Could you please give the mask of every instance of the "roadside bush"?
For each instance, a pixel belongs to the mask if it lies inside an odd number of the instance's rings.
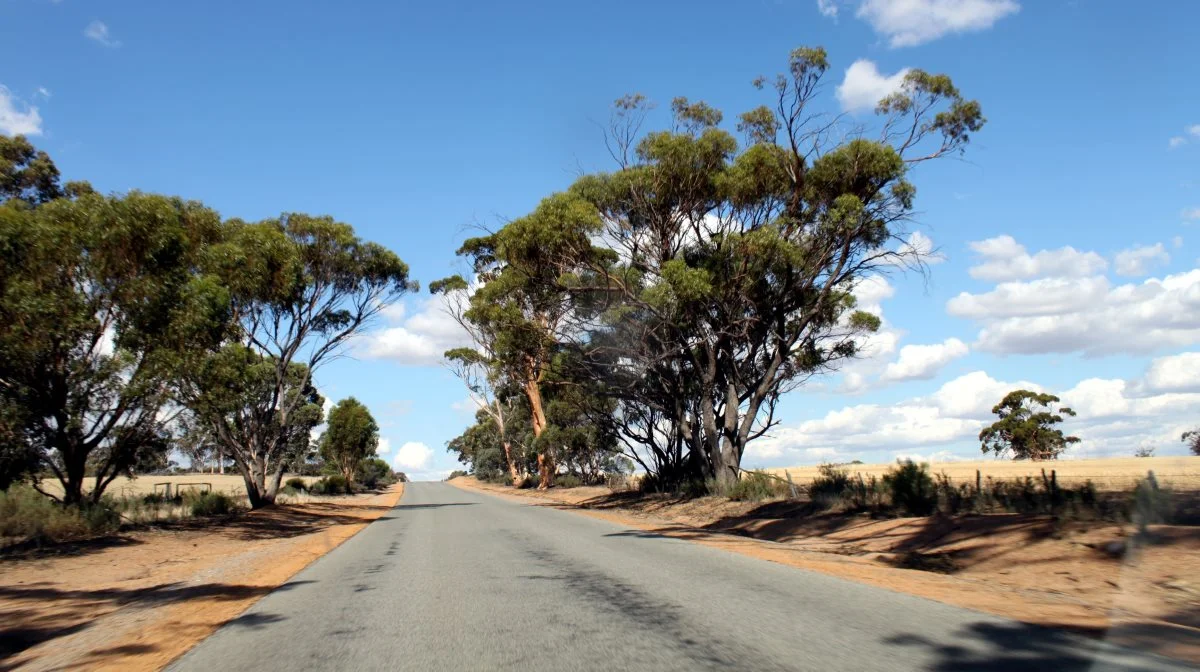
[[[555,477],[554,482],[555,487],[566,488],[571,488],[580,487],[584,484],[581,478],[573,474],[560,474]]]
[[[1153,524],[1170,523],[1173,516],[1172,492],[1168,489],[1160,486],[1153,472],[1149,472],[1146,479],[1139,481],[1132,494],[1132,519],[1138,526],[1140,531],[1145,532],[1146,525]]]
[[[120,527],[120,515],[110,507],[110,501],[79,508],[64,507],[27,485],[15,485],[6,491],[0,491],[0,537],[33,541],[37,543],[65,541],[112,533]]]
[[[938,497],[934,482],[928,471],[928,464],[917,464],[910,460],[904,460],[885,474],[882,480],[891,493],[893,506],[904,513],[915,516],[929,516],[937,509]]]
[[[762,471],[743,472],[739,481],[727,487],[725,492],[720,493],[735,501],[758,501],[786,496],[788,492],[788,485]]]
[[[356,481],[368,489],[391,486],[395,481],[391,467],[385,460],[378,458],[369,458],[360,463],[356,473]]]
[[[184,498],[190,508],[191,515],[197,517],[224,515],[234,512],[237,508],[235,501],[229,496],[224,493],[216,492],[206,492],[196,495],[190,495]]]
[[[464,477],[468,475],[467,471],[460,470],[454,470],[447,476],[446,481],[455,479],[453,478]]]
[[[307,490],[307,484],[303,478],[295,477],[291,477],[285,483],[285,487],[297,492],[303,492]]]
[[[340,495],[353,494],[350,485],[344,477],[340,475],[329,475],[313,483],[309,488],[310,493],[318,495]]]
[[[812,501],[822,508],[830,508],[842,502],[851,482],[851,478],[848,471],[829,464],[821,464],[819,468],[819,475],[813,479],[809,486],[809,493]]]

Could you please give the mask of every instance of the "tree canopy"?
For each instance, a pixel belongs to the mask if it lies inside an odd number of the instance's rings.
[[[363,461],[374,456],[379,442],[379,428],[368,409],[352,396],[337,403],[330,411],[326,429],[320,439],[320,451],[327,464],[335,465],[349,483],[353,481],[358,470]]]
[[[996,422],[982,430],[979,435],[983,454],[992,453],[998,457],[1009,454],[1015,459],[1043,460],[1054,459],[1070,445],[1080,441],[1077,437],[1064,435],[1063,431],[1055,427],[1064,421],[1063,415],[1075,417],[1075,412],[1068,407],[1061,407],[1055,412],[1052,407],[1061,401],[1057,396],[1025,390],[1016,390],[1006,395],[991,411],[1000,418]]]

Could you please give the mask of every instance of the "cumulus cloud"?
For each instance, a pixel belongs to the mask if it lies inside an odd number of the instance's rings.
[[[1142,378],[1130,386],[1133,392],[1142,396],[1172,392],[1200,392],[1200,352],[1187,352],[1176,355],[1160,357],[1151,361]]]
[[[892,48],[915,46],[935,40],[948,34],[980,31],[989,28],[999,20],[1019,11],[1020,7],[1014,0],[862,0],[855,15],[864,20],[878,33],[888,38],[889,44]]]
[[[1151,246],[1137,246],[1118,252],[1114,259],[1114,269],[1117,274],[1125,276],[1140,276],[1147,275],[1152,268],[1170,263],[1170,256],[1161,242]]]
[[[884,75],[880,73],[875,63],[866,59],[858,59],[846,70],[842,83],[838,85],[835,94],[843,110],[848,111],[873,110],[880,100],[900,89],[909,70],[905,68],[891,75]]]
[[[116,48],[121,46],[121,42],[113,37],[107,25],[103,22],[99,20],[94,20],[84,29],[84,35],[88,38],[108,48]]]
[[[380,437],[376,450],[376,455],[386,455],[391,452],[391,440],[385,437]]]
[[[907,345],[901,348],[897,362],[889,363],[881,377],[882,381],[896,382],[910,380],[925,380],[933,378],[945,365],[968,354],[968,346],[957,338],[950,338],[938,344],[920,345]]]
[[[409,470],[418,471],[425,467],[432,456],[433,452],[429,447],[422,443],[418,442],[405,442],[397,451],[393,463],[395,468],[401,470]]]
[[[997,237],[969,243],[969,247],[981,258],[981,262],[968,270],[972,277],[983,280],[998,281],[1043,277],[1079,277],[1099,273],[1107,268],[1107,262],[1096,252],[1082,252],[1068,246],[1055,250],[1043,250],[1032,255],[1010,235],[1002,235]]]
[[[37,107],[27,105],[19,99],[6,87],[0,84],[0,134],[12,136],[19,135],[37,136],[42,134],[42,120]]]
[[[1187,272],[1113,287],[1105,277],[1041,279],[1029,282],[1004,283],[983,294],[962,293],[948,302],[947,309],[951,315],[973,319],[983,323],[974,348],[999,354],[1081,353],[1087,356],[1146,353],[1165,348],[1187,346],[1200,342],[1200,268]]]
[[[387,359],[404,365],[417,366],[435,366],[442,363],[444,354],[447,350],[471,345],[469,337],[457,322],[445,311],[442,297],[436,296],[425,300],[417,311],[410,316],[402,304],[395,304],[384,311],[383,316],[391,324],[383,328],[364,334],[355,345],[355,351],[366,358]]]
[[[818,11],[824,16],[831,18],[837,18],[839,10],[836,0],[817,0]]]

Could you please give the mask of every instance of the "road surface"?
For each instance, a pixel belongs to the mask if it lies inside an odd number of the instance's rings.
[[[914,597],[623,527],[582,515],[466,491],[444,483],[412,483],[397,506],[182,657],[169,669],[181,671],[350,670],[749,670],[1172,669],[1163,659]]]

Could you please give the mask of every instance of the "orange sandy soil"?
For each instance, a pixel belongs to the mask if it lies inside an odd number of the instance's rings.
[[[18,668],[30,670],[159,670],[268,593],[284,585],[294,574],[359,531],[397,503],[403,492],[402,484],[385,492],[273,507],[240,515],[223,522],[185,523],[129,533],[96,542],[66,545],[33,555],[0,556],[0,672]]]
[[[802,507],[790,502],[737,502],[717,497],[690,499],[613,492],[600,486],[543,491],[514,489],[461,477],[450,482],[455,485],[570,510],[671,537],[681,538],[736,552],[1034,624],[1063,628],[1163,655],[1200,663],[1200,528],[1188,526],[1151,526],[1146,539],[1134,538],[1132,527],[1093,521],[1056,521],[1047,516],[1005,514],[951,517],[874,519],[866,515],[803,513]]]

